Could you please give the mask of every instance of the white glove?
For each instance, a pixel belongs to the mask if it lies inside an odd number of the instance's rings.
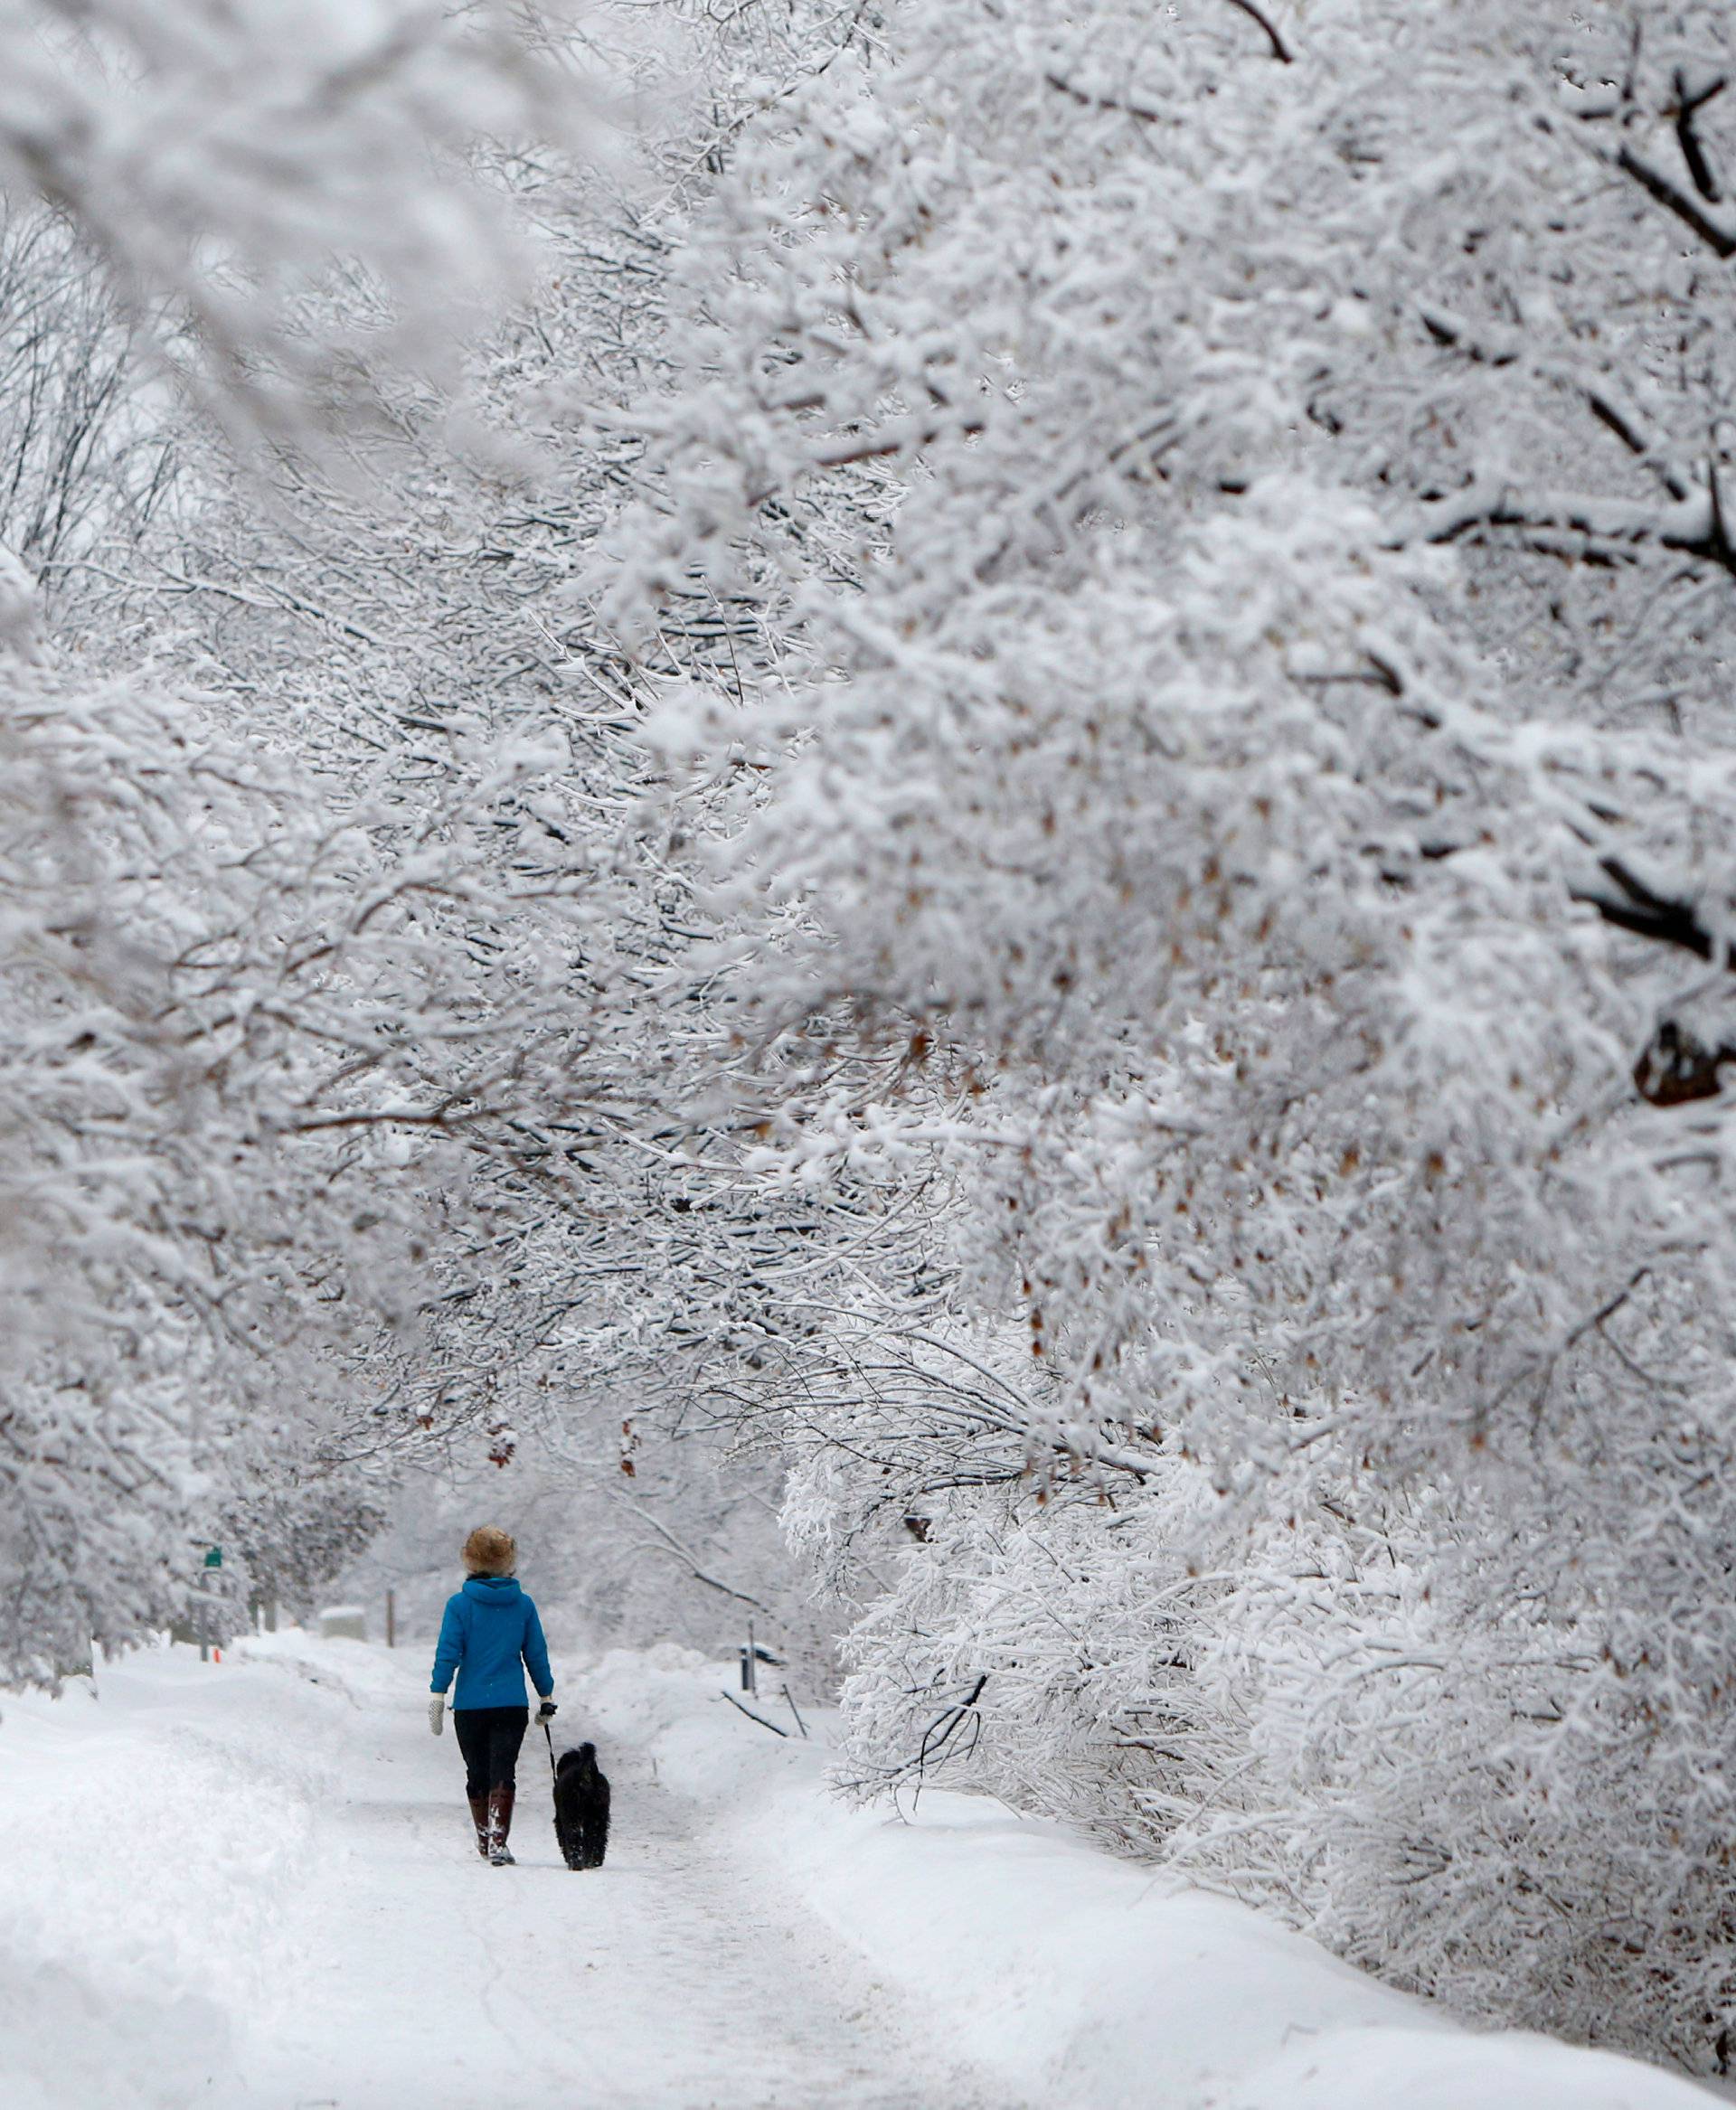
[[[446,1709],[445,1695],[436,1694],[430,1698],[429,1705],[429,1721],[431,1733],[437,1736],[442,1731]]]
[[[557,1710],[557,1703],[552,1694],[542,1699],[534,1718],[536,1722],[545,1724],[552,1719]]]

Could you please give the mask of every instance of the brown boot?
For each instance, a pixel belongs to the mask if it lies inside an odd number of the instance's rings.
[[[489,1853],[489,1810],[487,1794],[467,1794],[468,1804],[475,1828],[478,1855],[486,1859]]]
[[[490,1790],[487,1801],[488,1841],[488,1859],[493,1865],[514,1865],[514,1858],[507,1846],[514,1799],[514,1788],[496,1788]]]

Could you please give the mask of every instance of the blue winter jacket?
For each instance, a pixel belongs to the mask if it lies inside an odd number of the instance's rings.
[[[537,1610],[514,1577],[471,1577],[447,1603],[433,1664],[431,1691],[444,1695],[458,1672],[455,1710],[526,1705],[527,1701],[521,1663],[527,1667],[540,1696],[548,1697],[554,1687],[544,1638]]]

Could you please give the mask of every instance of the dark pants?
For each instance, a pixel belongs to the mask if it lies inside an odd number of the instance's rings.
[[[453,1724],[467,1769],[467,1794],[485,1797],[493,1789],[515,1787],[515,1763],[529,1719],[528,1706],[454,1710]]]

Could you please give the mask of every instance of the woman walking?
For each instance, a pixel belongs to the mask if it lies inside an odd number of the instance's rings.
[[[443,1727],[446,1691],[458,1675],[452,1718],[467,1771],[467,1789],[479,1852],[497,1866],[514,1863],[507,1843],[515,1790],[515,1763],[529,1716],[523,1671],[527,1668],[541,1700],[536,1719],[545,1723],[556,1711],[545,1640],[536,1608],[515,1579],[516,1545],[508,1532],[484,1525],[470,1532],[462,1552],[467,1579],[446,1606],[433,1665],[429,1723],[437,1736]]]

